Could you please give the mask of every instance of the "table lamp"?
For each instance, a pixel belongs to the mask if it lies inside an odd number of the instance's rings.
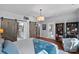
[[[4,33],[4,29],[0,28],[0,39],[2,36],[1,34]]]

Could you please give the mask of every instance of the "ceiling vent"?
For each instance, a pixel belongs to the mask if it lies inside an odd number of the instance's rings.
[[[25,21],[26,20],[29,20],[29,17],[24,16]]]

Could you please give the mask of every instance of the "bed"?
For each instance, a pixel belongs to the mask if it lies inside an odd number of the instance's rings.
[[[63,51],[63,50],[58,49],[58,46],[56,44],[43,40],[34,38],[33,41],[35,54],[68,54],[68,53]]]
[[[2,46],[5,47],[5,49],[4,48],[2,52],[0,52],[0,54],[67,54],[66,52],[63,51],[58,49],[58,47],[55,44],[43,40],[35,39],[35,38],[30,38],[31,39],[19,40],[19,41],[12,42],[8,40],[5,40],[8,43],[5,43],[5,46]],[[41,44],[44,44],[42,45],[44,47],[44,46],[48,45],[48,48],[44,48],[38,52],[36,53],[36,50],[35,50],[35,44],[36,42],[33,41],[40,41],[41,42],[40,45],[39,45],[39,43],[37,43],[38,45],[37,46],[41,46]],[[38,48],[38,47],[36,49],[38,49],[37,51],[41,48]],[[54,49],[52,48],[53,45]],[[0,49],[1,49],[1,46],[0,46]],[[1,38],[0,41],[1,41]],[[46,50],[46,49],[48,49]],[[1,43],[1,42],[0,42]],[[52,48],[52,49],[51,49]],[[48,51],[47,51],[48,50]],[[4,53],[3,53],[4,52]]]
[[[35,49],[34,40],[38,40],[39,42],[39,39],[33,38],[29,38],[31,39],[21,40],[14,42],[14,44],[18,47],[20,54],[42,54],[40,53],[44,54],[46,53],[42,53],[47,51],[43,50],[42,50],[38,53],[35,52]],[[56,53],[51,53],[54,54],[68,54],[68,53],[63,51],[63,50],[58,49],[57,45],[54,44],[40,39],[40,42],[41,40],[42,44],[46,44],[47,43],[48,45],[48,43],[54,45],[56,48]],[[44,43],[45,41],[46,43]],[[38,42],[37,44],[39,44]],[[48,52],[47,54],[49,54]],[[53,50],[52,49],[52,51],[53,51]]]
[[[22,54],[35,54],[34,49],[34,47],[32,39],[27,39],[23,40],[20,40],[13,43],[17,46],[18,50],[19,48],[19,53]]]

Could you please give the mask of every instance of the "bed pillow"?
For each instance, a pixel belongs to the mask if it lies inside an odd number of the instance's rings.
[[[18,54],[19,52],[17,48],[13,43],[14,42],[8,41],[10,40],[6,40],[5,39],[4,44],[3,52],[7,54]]]
[[[39,54],[47,54],[49,53],[45,50],[43,50],[38,53]]]
[[[76,52],[78,47],[77,48],[78,43],[78,39],[74,38],[63,38],[63,43],[64,51],[69,52]],[[77,44],[76,45],[76,43],[77,43]],[[75,45],[75,46],[74,47],[74,45]]]
[[[4,39],[0,38],[0,54],[2,54],[2,50],[4,41]]]

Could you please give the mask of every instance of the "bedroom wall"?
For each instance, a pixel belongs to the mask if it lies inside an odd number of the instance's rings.
[[[72,12],[70,11],[66,12],[63,12],[60,14],[46,18],[44,22],[40,22],[40,24],[45,24],[47,25],[47,26],[46,30],[42,30],[42,25],[40,27],[41,32],[40,30],[41,34],[40,35],[44,37],[47,37],[55,39],[55,24],[58,23],[62,23],[71,22],[78,21],[78,19],[77,19],[75,11]],[[49,24],[52,24],[53,26],[53,37],[50,37],[51,33],[50,35],[49,28]]]
[[[64,22],[64,23],[68,21],[68,22],[75,21],[79,21],[78,18],[79,20],[79,15],[78,17],[79,13],[79,9],[75,10],[77,11],[72,12],[71,10],[66,12],[62,12],[61,14],[53,15],[55,16],[46,17],[44,22],[39,22],[40,24],[40,36],[49,37],[50,38],[54,38],[55,40],[55,37],[50,37],[49,26],[51,24],[53,24],[53,36],[55,36],[55,25],[56,23],[60,23]],[[0,10],[0,17],[11,18],[12,19],[23,20],[24,15],[18,15],[18,14],[6,11],[4,11]],[[29,39],[29,21],[31,21],[36,22],[35,18],[30,16],[29,18],[31,18],[26,22],[24,22],[24,30],[22,34],[21,32],[21,34],[24,40],[25,39]],[[46,24],[47,25],[46,30],[42,30],[42,24]],[[20,37],[18,40],[22,40]]]
[[[79,8],[75,11],[76,19],[79,23]]]
[[[19,34],[22,36],[22,38],[18,37],[18,40],[27,39],[29,39],[29,21],[36,21],[34,17],[29,17],[28,15],[29,19],[27,22],[23,22],[24,24],[24,31]],[[0,10],[0,17],[8,18],[12,19],[23,20],[24,15],[18,15],[18,14],[6,11],[4,11]],[[1,26],[1,22],[0,24]]]

